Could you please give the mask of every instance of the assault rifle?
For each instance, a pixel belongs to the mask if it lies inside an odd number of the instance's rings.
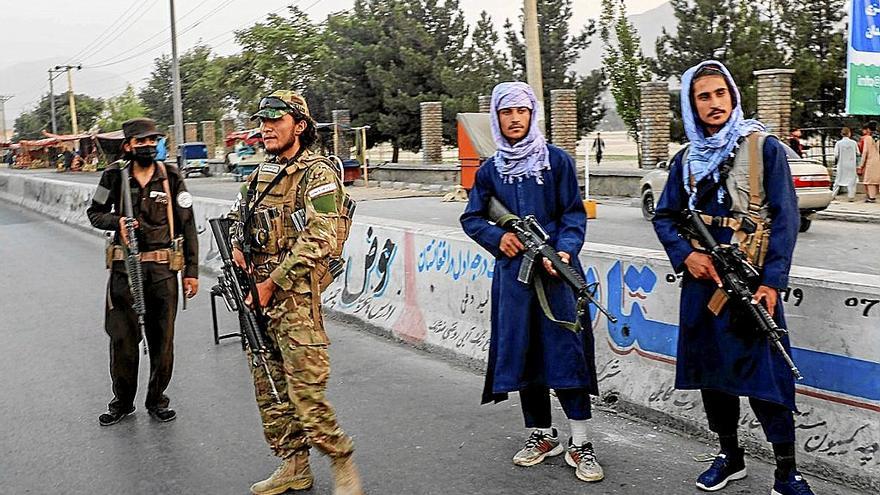
[[[238,312],[241,332],[245,343],[250,350],[254,361],[254,366],[261,366],[266,374],[271,388],[271,394],[277,403],[281,403],[280,397],[266,361],[266,356],[270,351],[267,341],[265,318],[258,308],[258,298],[254,296],[256,310],[245,304],[245,299],[255,285],[253,278],[247,272],[237,265],[233,260],[229,229],[232,221],[222,217],[209,220],[210,225],[219,250],[223,265],[217,281],[228,310]]]
[[[124,223],[127,243],[120,232],[120,239],[126,254],[124,261],[127,272],[130,292],[133,300],[132,307],[137,316],[139,329],[143,343],[143,353],[148,355],[148,345],[145,330],[145,317],[146,311],[143,270],[139,254],[139,249],[137,241],[131,194],[129,164],[121,168],[121,200],[125,219]]]
[[[737,246],[721,246],[712,235],[698,212],[689,208],[684,214],[684,222],[682,226],[686,233],[696,240],[711,256],[715,269],[722,281],[722,289],[726,295],[742,313],[746,315],[761,333],[765,334],[771,345],[779,352],[797,380],[804,379],[782,344],[782,338],[788,331],[779,327],[761,303],[754,301],[754,291],[760,283],[760,274],[756,267],[751,264],[743,251]]]
[[[492,197],[489,202],[488,209],[488,216],[491,221],[508,231],[513,232],[526,248],[517,278],[522,283],[531,284],[534,277],[535,264],[542,259],[547,259],[563,281],[572,288],[578,300],[578,322],[585,313],[587,301],[592,304],[613,323],[617,323],[617,318],[608,312],[593,296],[595,284],[588,284],[577,270],[563,260],[554,248],[548,244],[549,236],[533,215],[521,218],[513,214],[496,198]]]

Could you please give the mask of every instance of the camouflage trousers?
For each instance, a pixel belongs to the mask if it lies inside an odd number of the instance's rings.
[[[282,402],[278,404],[271,394],[271,387],[263,368],[251,366],[255,387],[256,398],[262,421],[265,438],[276,456],[286,459],[298,451],[314,447],[333,458],[348,456],[353,452],[353,441],[339,428],[334,411],[327,399],[325,393],[330,371],[327,340],[320,319],[316,322],[311,315],[311,295],[278,291],[275,296],[277,303],[265,312],[270,318],[268,333],[277,350],[266,360]]]

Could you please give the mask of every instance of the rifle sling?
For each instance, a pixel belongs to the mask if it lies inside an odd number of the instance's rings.
[[[552,322],[562,326],[562,327],[575,333],[579,333],[581,329],[581,320],[576,315],[575,322],[570,322],[556,319],[551,310],[547,297],[542,274],[537,273],[534,280],[535,291],[541,308],[546,318]],[[578,302],[579,310],[580,308],[581,302],[579,298]]]

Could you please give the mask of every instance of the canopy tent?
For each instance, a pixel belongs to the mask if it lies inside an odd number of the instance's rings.
[[[225,136],[224,143],[227,148],[232,148],[237,141],[243,141],[244,144],[252,146],[263,141],[258,127],[251,129],[236,131],[231,132]]]

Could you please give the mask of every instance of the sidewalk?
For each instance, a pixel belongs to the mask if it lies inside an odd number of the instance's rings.
[[[817,219],[826,219],[853,222],[880,223],[880,203],[865,203],[865,194],[857,194],[853,202],[849,202],[845,195],[838,195],[836,199],[831,203],[827,209],[817,214]]]

